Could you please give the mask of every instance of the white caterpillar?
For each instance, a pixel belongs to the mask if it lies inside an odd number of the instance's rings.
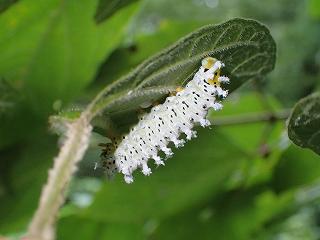
[[[165,152],[166,157],[172,156],[172,152],[168,145],[171,141],[177,148],[184,145],[185,140],[179,138],[181,133],[185,133],[187,141],[196,136],[196,131],[192,130],[195,124],[199,124],[203,127],[209,126],[210,122],[206,118],[209,109],[220,110],[222,106],[218,99],[227,97],[228,91],[221,88],[221,83],[229,83],[229,78],[224,76],[220,76],[220,70],[224,65],[222,62],[210,57],[208,57],[202,60],[202,64],[192,80],[180,91],[174,96],[167,97],[164,103],[156,106],[152,108],[151,112],[142,117],[139,122],[122,140],[119,145],[116,142],[114,148],[109,146],[103,153],[104,166],[109,176],[117,172],[124,174],[124,178],[127,183],[133,183],[133,178],[132,173],[139,167],[144,175],[151,175],[151,170],[147,164],[149,159],[153,158],[157,165],[164,165],[164,163],[158,155],[159,151]]]

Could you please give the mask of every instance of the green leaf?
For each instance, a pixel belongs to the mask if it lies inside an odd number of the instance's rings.
[[[167,21],[163,21],[160,25],[158,31],[152,34],[142,34],[137,36],[134,40],[133,44],[116,49],[110,56],[103,64],[99,70],[99,75],[98,73],[97,79],[101,84],[103,86],[110,82],[110,83],[116,79],[127,73],[128,69],[133,69],[144,60],[148,57],[158,52],[168,46],[173,42],[184,36],[190,32],[203,25],[198,22],[189,21],[177,22]]]
[[[24,102],[22,96],[22,92],[14,87],[11,83],[5,80],[0,78],[0,141],[0,150],[5,148],[12,144],[16,143],[20,141],[29,135],[30,129],[38,125],[39,127],[39,122],[34,117],[28,110],[24,108]],[[25,127],[28,126],[28,128]]]
[[[4,12],[6,10],[12,5],[18,1],[19,0],[0,0],[0,13]]]
[[[311,151],[306,151],[294,145],[292,145],[285,151],[283,153],[273,172],[273,176],[272,183],[276,191],[281,192],[286,190],[295,189],[301,186],[306,186],[306,185],[314,182],[315,180],[319,180],[320,172],[320,165],[319,156]]]
[[[129,109],[133,109],[142,104],[146,102],[153,102],[160,98],[162,97],[160,96],[166,95],[175,90],[175,88],[171,86],[165,87],[166,86],[162,86],[158,87],[150,87],[142,89],[138,91],[136,90],[129,92],[125,91],[124,95],[123,92],[119,93],[119,97],[115,97],[113,101],[105,108],[105,112],[107,112],[111,114],[114,112],[123,111]]]
[[[140,64],[137,68],[102,91],[94,103],[94,113],[102,111],[117,98],[122,96],[111,94],[117,94],[122,91],[124,97],[128,91],[139,91],[145,88],[164,86],[169,87],[174,87],[182,85],[192,78],[194,72],[198,69],[201,59],[207,56],[211,56],[223,61],[226,65],[222,73],[232,78],[229,88],[231,91],[237,88],[249,79],[260,77],[269,72],[273,69],[275,62],[275,43],[268,30],[265,26],[253,20],[239,19],[234,19],[219,25],[209,25],[199,29],[183,38],[162,52]]]
[[[274,95],[280,100],[282,104],[288,107],[292,107],[298,100],[310,93],[310,89],[315,89],[318,83],[319,83],[320,73],[318,66],[317,54],[319,47],[319,41],[316,39],[320,38],[320,29],[317,21],[312,21],[307,15],[305,10],[304,10],[306,3],[301,1],[296,1],[297,6],[295,7],[299,13],[289,24],[280,24],[275,27],[274,25],[274,31],[277,32],[277,47],[282,50],[277,53],[277,66],[268,79],[268,83],[265,90]],[[284,89],[288,88],[289,85],[291,90],[284,93]],[[307,30],[309,34],[306,34],[306,28]],[[291,0],[290,4],[294,4]],[[293,52],[292,49],[296,49]],[[305,79],[302,82],[301,79]]]
[[[19,100],[19,96],[17,91],[6,81],[5,80],[0,78],[0,123],[3,115],[8,114],[14,110],[15,106]]]
[[[142,226],[140,224],[130,223],[118,223],[108,222],[108,223],[85,218],[77,216],[72,216],[61,219],[59,222],[58,229],[58,239],[70,239],[85,240],[92,239],[107,240],[111,239],[122,240],[139,240],[144,239]]]
[[[256,189],[239,189],[225,194],[220,194],[218,198],[213,200],[211,199],[204,203],[200,204],[193,208],[176,215],[161,222],[150,238],[155,240],[166,239],[193,239],[189,236],[201,236],[201,239],[235,239],[239,240],[258,239],[256,235],[261,228],[271,219],[293,203],[291,196],[277,196],[269,190],[263,191]]]
[[[99,0],[99,2],[95,15],[95,19],[97,23],[99,23],[103,21],[112,16],[115,12],[124,7],[132,3],[138,1],[136,0]]]
[[[79,94],[93,79],[96,71],[102,61],[120,42],[133,13],[137,7],[133,5],[122,9],[115,14],[102,24],[98,25],[94,21],[93,17],[97,1],[87,1],[80,4],[75,0],[68,1],[52,0],[37,2],[30,0],[20,2],[0,16],[0,63],[0,75],[17,85],[24,87],[28,102],[32,105],[34,110],[39,114],[44,114],[51,110],[52,103],[56,100],[68,101]]]
[[[30,139],[21,144],[18,144],[6,150],[7,154],[4,154],[4,151],[0,152],[1,158],[1,172],[0,170],[1,180],[5,185],[6,188],[0,192],[0,214],[2,219],[6,221],[0,221],[0,233],[6,233],[21,232],[25,230],[30,219],[37,206],[42,186],[46,179],[49,167],[52,165],[52,160],[56,151],[56,138],[46,135],[43,128],[40,134],[33,128],[29,135],[33,135]]]
[[[296,104],[291,115],[289,119],[288,130],[288,134],[290,139],[297,145],[304,148],[309,148],[318,154],[320,154],[320,93],[317,92],[302,99]]]
[[[309,0],[309,12],[312,17],[316,19],[319,19],[320,17],[320,2],[317,0]]]

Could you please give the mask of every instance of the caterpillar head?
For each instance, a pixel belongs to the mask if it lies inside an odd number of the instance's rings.
[[[207,57],[203,59],[202,62],[201,61],[203,67],[208,70],[208,69],[212,68],[217,61],[218,60],[212,57]]]
[[[207,57],[202,60],[202,68],[203,66],[205,70],[208,70],[214,66],[214,65],[218,60],[214,58],[210,57]],[[219,87],[220,87],[220,82],[218,80],[220,76],[220,69],[218,69],[214,72],[214,76],[213,78],[208,80],[208,82],[212,85]]]

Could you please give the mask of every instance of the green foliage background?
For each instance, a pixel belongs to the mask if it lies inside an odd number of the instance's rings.
[[[152,175],[147,178],[137,173],[134,184],[127,186],[119,175],[114,181],[108,182],[100,169],[92,170],[100,155],[98,143],[107,141],[103,134],[108,129],[109,115],[95,119],[96,132],[91,139],[91,145],[68,191],[67,199],[58,216],[58,239],[291,239],[319,239],[320,158],[315,152],[319,153],[319,94],[314,94],[298,103],[289,122],[290,138],[298,145],[312,149],[303,149],[291,143],[288,137],[286,123],[282,121],[258,121],[248,124],[226,124],[227,120],[269,112],[277,112],[293,107],[299,99],[319,90],[320,86],[320,7],[317,0],[275,0],[265,1],[243,0],[175,0],[105,1],[64,1],[0,0],[0,210],[0,235],[17,237],[23,234],[38,203],[41,187],[44,183],[61,139],[49,129],[49,115],[54,131],[63,132],[63,126],[59,121],[76,117],[97,92],[135,68],[141,62],[192,31],[207,24],[216,24],[234,17],[254,18],[266,24],[277,44],[277,60],[275,70],[269,75],[256,77],[231,94],[225,102],[224,110],[210,115],[211,122],[219,124],[211,129],[199,130],[199,137],[174,153],[174,158],[168,160],[166,166],[154,170]],[[135,88],[137,81],[133,76],[125,81],[124,89]],[[123,119],[129,119],[130,123],[136,121],[136,114],[131,110]],[[124,104],[112,106],[118,111]],[[299,116],[307,119],[301,123],[297,120]],[[173,87],[166,81],[163,87]]]

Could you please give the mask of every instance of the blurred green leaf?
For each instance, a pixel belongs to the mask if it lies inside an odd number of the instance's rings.
[[[119,43],[130,19],[136,8],[136,5],[124,8],[117,12],[104,23],[97,26],[92,17],[96,6],[96,1],[88,1],[81,4],[74,0],[70,1],[61,1],[55,0],[34,2],[30,0],[20,2],[0,16],[0,48],[1,56],[0,75],[22,88],[25,88],[28,100],[38,114],[44,114],[51,110],[51,105],[56,98],[64,101],[69,100],[78,94],[93,79],[95,72],[102,61]]]
[[[263,229],[259,232],[259,237],[255,239],[263,240],[278,239],[303,240],[315,240],[319,239],[319,235],[317,223],[317,211],[316,207],[309,207],[309,206],[301,209],[287,218],[279,221],[273,224],[268,224],[269,226]]]
[[[252,78],[261,76],[267,73],[273,69],[275,62],[275,43],[267,28],[254,20],[234,19],[219,25],[208,25],[190,34],[162,52],[147,60],[141,64],[133,71],[104,89],[97,98],[94,107],[94,113],[102,111],[116,99],[121,97],[115,93],[123,92],[124,97],[128,91],[137,92],[144,88],[163,86],[170,87],[174,87],[185,84],[192,76],[198,67],[200,60],[206,56],[212,56],[223,61],[227,65],[223,72],[232,78],[229,88],[231,91],[238,87],[246,81]],[[129,100],[134,102],[134,99]]]
[[[279,161],[275,167],[273,173],[273,177],[272,181],[273,187],[278,192],[291,189],[292,188],[296,188],[303,185],[312,184],[316,180],[320,179],[320,163],[319,158],[316,154],[311,151],[307,151],[296,146],[292,145],[285,151],[283,153]]]
[[[0,79],[0,142],[0,150],[4,149],[12,144],[16,143],[20,141],[27,136],[28,131],[39,123],[29,111],[23,107],[24,103],[23,95],[21,91],[16,89],[11,83],[3,79]],[[28,126],[29,128],[24,127]]]
[[[115,50],[101,67],[98,74],[97,79],[101,85],[105,86],[106,83],[110,83],[123,75],[127,73],[128,69],[133,69],[144,60],[148,57],[169,46],[173,42],[177,40],[185,35],[190,32],[203,25],[199,22],[173,22],[164,20],[160,24],[159,28],[156,33],[151,34],[143,34],[138,36],[134,39],[134,43]]]
[[[318,39],[320,39],[320,30],[318,22],[311,20],[309,16],[307,16],[305,8],[306,2],[304,1],[299,1],[295,4],[299,14],[291,21],[287,22],[282,22],[273,27],[274,36],[276,36],[277,45],[277,49],[279,49],[277,56],[277,66],[268,79],[266,91],[274,95],[287,107],[292,107],[298,100],[314,91],[316,85],[318,84],[320,76],[318,55],[320,51],[320,47]],[[288,91],[283,91],[289,87]]]
[[[138,1],[136,0],[99,0],[99,2],[98,6],[96,10],[95,17],[96,22],[99,23],[103,21],[112,16],[115,12],[124,7],[132,3]]]
[[[16,104],[14,109],[9,109],[11,110],[6,112],[0,119],[0,150],[23,141],[28,141],[33,134],[33,133],[38,131],[42,127],[46,124],[39,121],[34,114],[30,114],[30,110],[29,112],[28,109],[22,108],[20,104]]]
[[[29,141],[23,143],[12,147],[10,154],[3,155],[1,151],[1,159],[0,163],[7,166],[3,170],[1,167],[1,181],[5,182],[7,187],[4,192],[0,194],[0,214],[1,218],[0,223],[0,233],[8,233],[21,232],[25,230],[30,219],[37,206],[42,186],[47,176],[49,166],[51,166],[53,157],[55,154],[56,139],[46,135],[44,130],[31,133],[29,137]]]
[[[295,106],[291,115],[289,119],[288,130],[288,134],[290,139],[296,144],[301,147],[305,148],[309,148],[318,154],[320,154],[320,92],[308,96],[300,100]]]
[[[14,109],[17,102],[19,102],[20,99],[19,98],[18,92],[6,81],[4,79],[0,79],[0,123],[3,115],[10,114]]]
[[[320,18],[320,1],[316,0],[309,0],[309,12],[312,17],[318,19]]]
[[[235,93],[228,96],[224,103],[223,111],[215,112],[217,111],[211,111],[209,117],[209,118],[213,125],[215,125],[216,121],[222,124],[221,128],[224,133],[231,138],[242,148],[252,153],[256,152],[262,140],[264,129],[265,131],[266,126],[270,124],[268,121],[257,121],[252,123],[244,124],[229,124],[224,125],[223,119],[226,117],[230,118],[234,117],[245,116],[249,114],[258,114],[264,112],[270,112],[275,111],[279,109],[279,105],[275,99],[271,96],[264,96],[258,93],[254,92],[248,92],[239,94]],[[281,131],[281,127],[277,126],[274,136],[278,136]],[[268,106],[272,107],[272,109],[267,109],[266,102]],[[246,141],[242,141],[245,135]]]
[[[220,194],[218,198],[210,200],[204,203],[200,204],[194,208],[164,220],[150,237],[155,240],[166,239],[191,239],[190,236],[201,236],[201,239],[234,239],[241,240],[258,239],[259,230],[263,228],[267,222],[290,206],[292,199],[290,195],[277,196],[267,189],[260,191],[257,189],[242,190],[242,189],[224,194]]]
[[[0,13],[4,12],[6,10],[12,5],[18,1],[19,0],[0,0]]]
[[[107,240],[111,239],[120,240],[140,240],[144,239],[143,236],[142,226],[140,224],[128,223],[117,223],[98,221],[88,218],[73,216],[69,216],[71,217],[64,218],[59,221],[57,239],[59,240],[70,239],[85,240],[92,239]]]
[[[273,168],[280,157],[284,147],[280,147],[281,138],[281,134],[285,128],[285,125],[283,121],[274,122],[266,121],[259,121],[241,124],[224,124],[226,119],[236,119],[241,116],[244,118],[249,115],[253,116],[264,112],[269,113],[276,112],[279,108],[278,102],[271,96],[267,96],[254,92],[243,92],[239,94],[235,92],[228,97],[224,102],[224,106],[223,110],[218,112],[212,110],[209,114],[209,118],[214,127],[218,122],[221,126],[215,126],[228,137],[238,147],[247,153],[250,157],[249,161],[246,161],[242,167],[238,169],[238,173],[232,182],[231,187],[238,186],[247,186],[256,185],[270,180],[272,176]]]

